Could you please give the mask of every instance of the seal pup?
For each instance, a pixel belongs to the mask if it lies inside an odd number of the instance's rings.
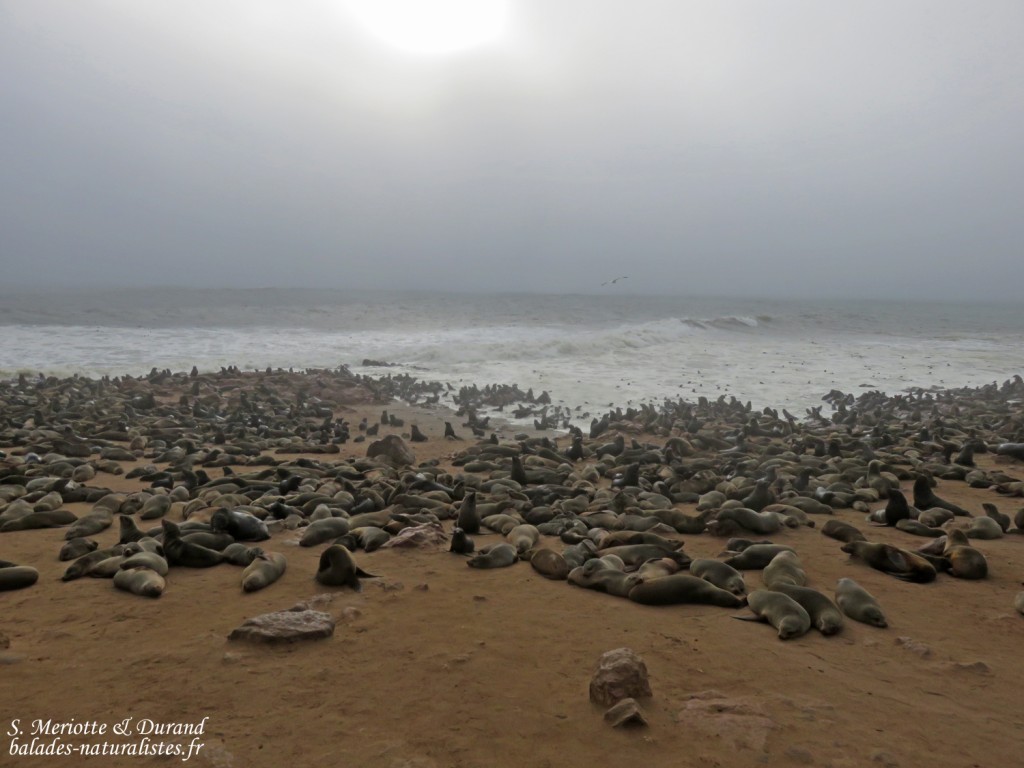
[[[836,602],[846,616],[856,621],[884,629],[888,626],[886,616],[875,598],[852,579],[848,578],[842,578],[838,580],[835,592]]]
[[[501,568],[511,566],[519,559],[519,555],[515,547],[511,543],[503,542],[482,548],[478,553],[467,561],[467,566],[483,569]]]
[[[740,572],[723,562],[709,558],[698,558],[690,563],[690,573],[696,577],[704,579],[719,588],[730,592],[738,596],[745,595],[747,591],[743,576]]]
[[[518,555],[522,557],[529,551],[536,546],[540,538],[540,534],[536,527],[530,524],[519,524],[512,529],[505,535],[508,542],[514,546]]]
[[[282,576],[286,569],[287,563],[285,556],[279,553],[267,553],[261,551],[246,568],[243,572],[241,584],[244,592],[253,592],[264,588],[274,583]]]
[[[788,595],[805,609],[810,617],[813,626],[822,634],[828,636],[838,633],[842,629],[844,624],[843,615],[839,608],[826,596],[820,592],[808,587],[782,583],[776,583],[769,589]]]
[[[904,580],[919,583],[932,582],[936,577],[936,568],[923,556],[887,544],[864,542],[851,542],[843,545],[842,551],[862,560],[871,567]]]
[[[327,586],[347,586],[358,592],[362,589],[359,578],[375,578],[377,577],[364,571],[356,565],[349,550],[343,546],[335,544],[328,547],[321,554],[315,580]]]
[[[456,554],[465,555],[469,555],[474,551],[475,547],[473,539],[461,528],[457,526],[453,528],[449,551]]]
[[[113,577],[114,587],[140,596],[157,598],[162,595],[166,587],[166,582],[160,574],[146,567],[137,567],[124,570],[118,570]]]
[[[747,596],[747,605],[755,616],[735,616],[734,618],[749,621],[764,621],[772,625],[777,630],[779,639],[785,640],[799,637],[807,633],[811,627],[811,620],[807,611],[795,600],[782,592],[763,590],[755,590]]]
[[[732,592],[720,588],[706,580],[689,574],[678,573],[639,583],[630,589],[627,596],[631,601],[645,605],[702,604],[726,607],[739,607],[745,603],[745,598]]]

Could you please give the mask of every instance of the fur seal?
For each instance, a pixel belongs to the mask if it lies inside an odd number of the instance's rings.
[[[847,543],[854,541],[866,541],[866,538],[860,530],[854,526],[838,519],[833,518],[825,522],[821,529],[822,534],[842,542]]]
[[[895,526],[898,530],[914,535],[933,538],[937,538],[945,534],[941,529],[930,527],[918,520],[908,519],[904,519],[897,522]]]
[[[762,580],[767,589],[773,589],[777,586],[787,584],[795,586],[805,586],[807,582],[807,576],[796,553],[791,551],[784,551],[777,554],[762,571]]]
[[[915,481],[913,489],[914,506],[921,510],[938,507],[950,511],[956,516],[972,517],[969,511],[959,506],[944,500],[934,494],[927,478],[920,475]]]
[[[979,516],[972,519],[970,527],[964,531],[968,539],[992,540],[1002,538],[1004,534],[1004,532],[998,521],[988,516],[983,517]]]
[[[883,521],[886,526],[894,526],[901,520],[910,519],[911,515],[909,506],[905,497],[901,491],[893,489],[889,493],[888,502],[883,512]]]
[[[1023,615],[1024,615],[1024,591],[1020,591],[1016,596],[1014,600],[1014,606],[1017,611]]]
[[[37,582],[39,575],[38,571],[34,568],[29,566],[13,565],[6,565],[0,568],[0,591],[7,591],[25,588],[33,585]]]
[[[317,520],[306,527],[299,541],[300,546],[309,547],[318,545],[345,535],[350,532],[350,521],[344,518],[336,517],[330,517]]]
[[[98,543],[94,540],[83,537],[79,537],[68,541],[63,545],[59,553],[59,560],[64,561],[73,560],[98,548]]]
[[[466,555],[470,554],[474,551],[475,545],[473,539],[461,528],[457,526],[453,528],[449,551],[456,554]]]
[[[736,595],[746,595],[746,586],[742,574],[727,564],[720,561],[708,558],[699,558],[690,563],[690,573],[696,577],[704,579],[719,588],[730,592]]]
[[[746,603],[755,616],[738,616],[733,618],[750,621],[767,621],[778,631],[778,637],[783,640],[799,637],[807,633],[811,627],[811,620],[807,611],[791,597],[781,592],[765,590],[755,590],[748,595]]]
[[[744,597],[716,586],[709,581],[689,574],[678,573],[640,583],[630,589],[627,596],[631,601],[645,605],[696,604],[715,605],[725,607],[738,607],[745,603]]]
[[[249,565],[262,553],[262,549],[258,547],[249,547],[242,543],[238,542],[231,544],[222,551],[223,561],[236,566],[245,567]]]
[[[657,545],[645,544],[637,544],[611,547],[600,551],[601,556],[614,555],[620,558],[628,566],[637,568],[648,560],[665,557],[673,559],[683,568],[688,568],[691,561],[690,556],[680,550],[668,551]]]
[[[519,555],[515,547],[511,543],[503,542],[482,548],[477,554],[468,560],[467,564],[471,567],[486,569],[498,568],[511,566],[519,559]]]
[[[197,568],[212,567],[222,562],[224,558],[221,552],[182,539],[180,527],[165,518],[161,522],[163,529],[163,546],[168,564]]]
[[[141,596],[157,598],[163,594],[166,584],[164,578],[156,572],[146,567],[138,567],[124,570],[119,570],[114,575],[113,580],[114,586],[122,590]]]
[[[812,624],[820,633],[827,636],[838,633],[843,627],[844,623],[842,612],[828,597],[816,590],[807,587],[781,583],[777,583],[770,587],[772,591],[777,591],[787,595],[801,605],[807,612],[810,617]]]
[[[569,572],[569,568],[564,557],[559,553],[549,549],[535,549],[529,556],[530,563],[534,570],[546,578],[554,580],[566,580]]]
[[[843,545],[842,551],[862,560],[871,567],[904,580],[919,583],[932,582],[936,577],[936,571],[933,565],[922,555],[910,552],[888,544],[864,542],[851,542]]]
[[[250,513],[238,510],[218,509],[212,516],[210,520],[211,529],[215,532],[226,532],[236,541],[264,541],[271,537],[265,522]]]
[[[244,592],[254,592],[272,584],[282,576],[286,569],[287,562],[284,554],[260,552],[245,569],[242,576],[242,588]]]
[[[536,546],[540,538],[540,534],[536,527],[530,524],[522,524],[516,526],[506,534],[506,538],[510,544],[514,546],[518,555],[521,557]]]
[[[838,606],[846,616],[856,621],[885,629],[888,625],[885,615],[875,598],[852,579],[848,578],[840,578],[837,583],[835,594]]]
[[[358,592],[362,589],[358,577],[371,578],[377,577],[364,571],[356,565],[349,550],[341,545],[331,545],[324,550],[319,559],[318,571],[315,575],[316,581],[327,586],[347,586]]]
[[[953,577],[974,580],[987,578],[988,568],[987,560],[981,552],[968,544],[967,536],[962,531],[954,530],[947,534],[946,543],[942,557],[948,564],[943,566]]]
[[[481,522],[481,518],[476,506],[476,492],[473,491],[466,494],[460,507],[456,525],[468,534],[479,534]]]
[[[723,562],[738,570],[760,570],[766,567],[776,555],[784,551],[794,551],[791,547],[775,544],[753,544],[740,552],[728,558]]]
[[[758,512],[745,507],[730,507],[719,510],[715,521],[721,524],[726,521],[731,521],[736,523],[744,530],[755,534],[766,535],[777,533],[784,526],[780,516],[772,512]],[[793,518],[785,518],[789,521]]]
[[[582,587],[624,598],[628,596],[631,590],[640,583],[640,577],[636,574],[627,574],[622,571],[611,568],[590,566],[596,561],[590,560],[582,566],[574,568],[568,575],[568,583]]]
[[[119,570],[127,570],[133,568],[148,568],[162,576],[166,576],[169,570],[168,565],[166,560],[158,554],[146,551],[140,551],[122,559],[119,565]]]

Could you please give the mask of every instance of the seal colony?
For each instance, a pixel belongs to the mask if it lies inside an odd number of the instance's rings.
[[[238,601],[302,579],[311,592],[347,592],[390,576],[374,562],[375,551],[434,524],[453,539],[428,545],[440,568],[461,570],[468,595],[480,579],[497,585],[509,569],[524,569],[549,590],[565,590],[580,607],[607,600],[626,623],[631,611],[658,613],[667,623],[692,614],[757,619],[773,625],[779,638],[797,644],[832,638],[901,624],[887,599],[913,589],[951,590],[952,579],[984,579],[1006,567],[1006,558],[989,562],[992,546],[1019,553],[1024,517],[1010,509],[1024,474],[1022,459],[999,446],[1024,443],[1024,422],[1016,405],[1024,394],[1020,378],[986,388],[896,395],[828,393],[831,415],[814,408],[802,419],[724,398],[608,411],[585,429],[554,435],[544,424],[566,424],[541,398],[512,387],[454,389],[399,377],[371,379],[340,371],[244,373],[229,368],[215,374],[155,372],[143,378],[22,380],[0,384],[0,559],[9,537],[60,536],[51,560],[68,562],[60,589],[77,590],[80,577],[113,579],[111,599],[166,598],[190,569],[234,570]],[[389,413],[373,422],[347,417],[351,406],[392,408],[393,397],[421,404],[450,397],[456,413],[441,428],[419,423],[417,445],[443,443],[443,456],[417,462],[409,447],[412,423]],[[511,435],[483,411],[516,403],[538,410],[535,434]],[[43,563],[9,559],[0,564],[0,588],[31,593]],[[827,545],[843,576],[823,580],[821,562],[804,556],[811,538]],[[747,648],[771,637],[753,625],[730,622],[731,630]],[[990,508],[947,499],[961,487],[979,489]],[[313,550],[319,567],[298,566],[297,545]],[[900,527],[909,521],[938,533],[937,537]],[[1016,589],[1005,593],[1006,610],[1015,614]],[[897,576],[879,587],[871,572]],[[371,437],[393,437],[384,446]]]

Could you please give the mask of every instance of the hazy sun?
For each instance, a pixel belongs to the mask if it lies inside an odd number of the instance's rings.
[[[506,26],[508,11],[508,0],[347,0],[346,6],[361,26],[370,33],[385,42],[408,52],[431,54],[451,53],[485,44],[499,37]]]

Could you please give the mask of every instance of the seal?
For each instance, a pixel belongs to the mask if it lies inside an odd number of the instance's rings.
[[[253,514],[235,509],[230,510],[221,508],[214,512],[210,520],[211,529],[215,532],[226,532],[236,541],[263,541],[270,538],[270,534],[265,523]]]
[[[236,542],[225,548],[222,552],[224,562],[243,567],[250,565],[256,557],[262,553],[262,549],[258,547],[249,547],[242,543]]]
[[[104,560],[122,553],[123,549],[123,545],[116,545],[113,547],[100,550],[95,550],[79,557],[67,568],[61,578],[62,581],[69,581],[84,577],[88,574],[91,569]]]
[[[582,565],[571,570],[568,576],[568,582],[573,585],[620,597],[626,598],[634,587],[640,583],[640,577],[636,574],[627,574],[619,570],[603,566],[596,559],[588,561]]]
[[[905,519],[897,522],[895,526],[898,530],[914,535],[933,538],[937,538],[945,535],[943,530],[937,528],[933,528],[926,525],[918,520],[909,519]]]
[[[516,526],[506,534],[506,540],[516,548],[517,555],[521,557],[536,546],[540,538],[540,534],[536,527],[530,524],[522,524]]]
[[[330,517],[317,520],[306,527],[299,541],[300,546],[309,547],[318,545],[345,535],[350,532],[350,521],[340,517]]]
[[[745,595],[747,590],[742,574],[738,571],[725,563],[709,558],[698,558],[690,563],[690,573],[696,577],[704,579],[719,588],[739,596]]]
[[[515,547],[511,543],[503,542],[482,548],[478,553],[467,561],[467,565],[477,568],[486,569],[498,568],[511,566],[519,559],[519,555]]]
[[[828,597],[816,590],[807,587],[781,583],[777,583],[771,587],[772,591],[777,591],[787,595],[801,605],[807,612],[810,617],[812,624],[821,634],[828,636],[838,633],[844,627],[844,619],[841,611]]]
[[[119,522],[119,543],[125,544],[137,541],[147,535],[138,528],[133,518],[128,515],[118,514]]]
[[[760,512],[744,507],[731,507],[722,509],[718,512],[716,520],[720,523],[728,520],[736,523],[744,530],[754,534],[767,535],[777,533],[784,526],[780,516],[772,512]],[[800,523],[794,520],[794,527]],[[790,521],[793,518],[785,518]]]
[[[887,544],[864,542],[851,542],[843,545],[842,551],[862,560],[871,567],[906,581],[925,583],[933,581],[936,577],[936,569],[926,558],[919,554],[907,551]]]
[[[648,581],[677,573],[681,569],[677,562],[667,558],[658,558],[649,560],[643,563],[636,572],[641,581]]]
[[[534,549],[528,555],[530,563],[534,570],[546,578],[554,580],[566,580],[569,572],[569,568],[564,557],[559,553],[549,549]]]
[[[474,551],[475,545],[473,539],[461,528],[457,526],[453,528],[449,551],[456,554],[465,555],[469,555]]]
[[[791,551],[783,551],[776,555],[762,571],[762,580],[767,589],[775,589],[776,586],[783,585],[805,586],[807,582],[807,576],[796,553]]]
[[[846,616],[856,621],[884,629],[888,626],[886,617],[876,599],[852,579],[848,578],[840,578],[837,583],[835,594],[838,606]]]
[[[971,539],[990,540],[998,539],[1003,537],[1004,533],[1003,529],[998,521],[988,516],[982,517],[979,516],[972,519],[970,526],[965,532],[967,537]]]
[[[139,567],[123,570],[118,570],[113,579],[114,587],[140,596],[157,598],[162,595],[166,587],[166,582],[160,574],[146,567]]]
[[[9,564],[0,567],[0,591],[7,591],[25,588],[32,586],[38,581],[39,573],[35,568],[28,566]]]
[[[807,633],[811,627],[811,619],[807,611],[795,600],[782,592],[765,590],[755,590],[748,595],[746,603],[755,616],[737,616],[733,618],[750,621],[764,621],[770,623],[778,632],[778,637],[783,640],[799,637]]]
[[[628,593],[628,598],[633,602],[645,605],[697,604],[715,605],[725,607],[739,607],[745,603],[745,598],[734,593],[718,587],[706,580],[689,574],[677,573],[637,584]]]
[[[224,558],[221,552],[190,542],[183,540],[180,527],[165,518],[161,522],[163,533],[162,543],[168,564],[196,568],[203,568],[215,566],[222,562]]]
[[[481,522],[481,518],[476,505],[477,496],[475,491],[470,491],[464,498],[460,507],[456,525],[468,534],[479,534]]]
[[[64,561],[73,560],[98,548],[98,543],[94,540],[83,537],[77,537],[77,538],[67,541],[62,547],[59,553],[59,560]]]
[[[254,592],[269,586],[279,579],[285,573],[287,562],[285,556],[279,553],[272,553],[260,552],[251,563],[247,566],[243,572],[241,585],[244,592]]]
[[[690,556],[680,550],[667,551],[658,545],[646,544],[637,544],[611,547],[600,551],[601,556],[614,555],[622,559],[626,566],[637,568],[648,560],[666,557],[672,559],[683,568],[688,568],[691,561]]]
[[[821,534],[845,543],[853,541],[866,541],[866,538],[860,530],[854,526],[838,519],[833,518],[825,522],[821,529]]]
[[[784,545],[772,544],[752,544],[737,554],[733,555],[725,560],[726,564],[738,570],[760,570],[766,567],[778,553],[785,551],[795,552],[792,548]]]
[[[166,576],[169,570],[168,565],[166,560],[158,554],[146,551],[140,551],[122,559],[119,565],[119,570],[127,570],[133,568],[148,568],[156,572],[162,576]]]
[[[953,577],[972,580],[985,579],[988,574],[988,567],[987,560],[981,552],[968,544],[967,536],[962,531],[954,530],[948,533],[942,557],[948,562],[946,569]]]
[[[1024,591],[1020,591],[1016,596],[1014,600],[1014,606],[1017,611],[1023,615],[1024,615]]]
[[[362,589],[359,578],[376,578],[375,576],[364,571],[356,565],[350,551],[342,545],[331,545],[322,552],[319,561],[318,571],[315,575],[316,581],[327,586],[347,586],[358,592]]]
[[[956,516],[962,516],[971,517],[970,511],[936,496],[932,490],[927,477],[918,476],[913,487],[913,494],[914,506],[921,510],[925,510],[937,507],[948,510]]]

